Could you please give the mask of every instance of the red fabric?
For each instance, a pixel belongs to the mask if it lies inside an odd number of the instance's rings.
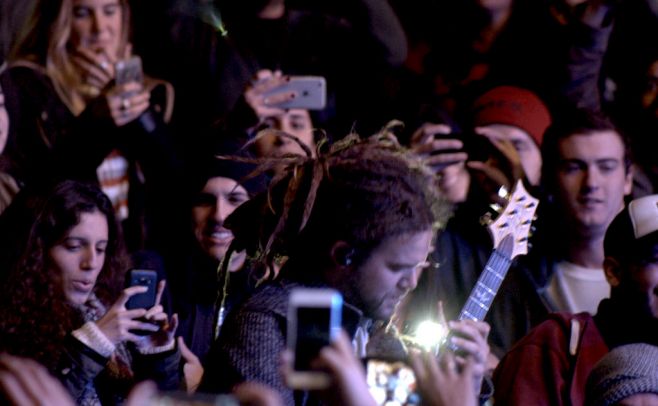
[[[496,406],[503,405],[530,405],[541,406],[584,405],[585,397],[585,383],[587,378],[594,365],[609,351],[590,314],[584,313],[573,315],[565,313],[554,313],[549,319],[538,326],[512,348],[502,359],[493,376],[495,388],[494,398]],[[579,346],[575,358],[569,354],[569,344],[571,333],[571,322],[574,318],[580,322]]]
[[[474,126],[482,126],[492,124],[503,124],[515,126],[527,132],[535,141],[537,145],[541,145],[545,131],[551,123],[550,113],[546,106],[537,95],[528,90],[511,86],[499,86],[490,90],[478,98],[474,104]]]

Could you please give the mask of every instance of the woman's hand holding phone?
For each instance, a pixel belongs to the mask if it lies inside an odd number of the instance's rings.
[[[130,310],[126,309],[126,304],[131,297],[140,293],[144,293],[149,289],[145,286],[134,286],[125,288],[117,300],[99,320],[95,322],[97,326],[110,341],[115,345],[125,341],[137,342],[143,338],[131,332],[131,330],[145,330],[155,332],[160,328],[154,324],[137,320],[138,319],[144,317],[149,310],[141,308]]]
[[[283,115],[286,111],[276,105],[293,99],[296,95],[292,92],[276,94],[269,96],[267,95],[277,88],[282,86],[288,83],[289,77],[283,75],[281,71],[259,70],[251,84],[247,87],[244,93],[244,98],[247,103],[261,122],[268,118]]]
[[[94,100],[91,105],[92,113],[95,117],[110,119],[116,127],[121,127],[131,122],[137,118],[147,110],[150,104],[150,93],[141,86],[143,85],[132,82],[127,84],[114,86],[105,93]]]
[[[153,333],[142,337],[135,343],[141,349],[146,350],[171,344],[175,338],[175,334],[178,324],[178,317],[175,313],[170,319],[160,303],[167,281],[161,280],[158,285],[155,305],[144,314],[144,319],[159,329]]]

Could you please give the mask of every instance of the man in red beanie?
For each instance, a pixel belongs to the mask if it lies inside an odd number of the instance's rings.
[[[427,156],[428,162],[435,167],[440,177],[439,187],[457,206],[454,216],[437,239],[433,258],[440,267],[426,270],[417,288],[412,294],[405,309],[406,327],[411,333],[421,321],[434,315],[438,298],[442,298],[444,311],[449,319],[457,316],[484,268],[492,249],[490,236],[480,222],[480,218],[486,211],[501,186],[510,188],[518,178],[525,178],[531,186],[539,186],[542,159],[540,149],[544,132],[551,122],[549,111],[542,101],[532,92],[518,87],[501,86],[492,89],[477,99],[473,107],[472,121],[475,130],[460,135],[462,140],[434,137],[435,133],[450,133],[450,128],[440,125],[427,125],[416,133],[413,140],[416,151]],[[517,317],[508,310],[515,302],[507,302],[508,297],[501,295],[494,303],[487,319],[492,327],[489,337],[493,355],[501,356],[530,328],[524,321],[517,323]],[[465,143],[467,152],[450,152],[446,151],[462,148]],[[475,149],[476,145],[488,149],[485,154]],[[472,142],[476,138],[486,138],[487,142]],[[485,162],[475,160],[478,155],[483,158],[489,155]]]
[[[541,170],[541,157],[540,148],[545,130],[547,129],[551,122],[550,114],[545,104],[531,91],[516,87],[508,86],[501,86],[492,89],[477,99],[474,105],[474,118],[473,123],[478,134],[483,135],[492,140],[505,140],[510,142],[515,148],[519,155],[521,164],[528,182],[532,185],[539,185]]]
[[[544,132],[551,122],[549,110],[539,97],[529,90],[511,86],[498,86],[485,93],[476,100],[472,109],[471,122],[475,135],[485,136],[493,146],[501,151],[498,155],[509,162],[489,160],[485,166],[475,160],[483,153],[487,155],[487,151],[479,151],[472,148],[487,148],[486,144],[472,140],[472,134],[462,134],[451,139],[448,135],[454,131],[448,125],[428,123],[424,124],[412,137],[412,146],[418,153],[427,157],[427,163],[434,167],[439,175],[439,186],[450,201],[457,203],[465,202],[469,198],[472,170],[493,178],[501,185],[509,186],[514,182],[504,177],[524,176],[530,185],[539,185],[541,170],[541,156],[540,149]],[[515,165],[520,167],[523,172],[513,170]]]

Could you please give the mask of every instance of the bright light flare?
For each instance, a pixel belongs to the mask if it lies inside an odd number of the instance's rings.
[[[427,320],[420,323],[415,331],[414,338],[418,345],[425,349],[427,351],[435,351],[443,343],[447,336],[448,330],[445,325],[429,320]]]

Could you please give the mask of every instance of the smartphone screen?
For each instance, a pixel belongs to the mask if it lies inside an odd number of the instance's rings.
[[[385,360],[369,359],[366,364],[366,377],[369,390],[378,405],[394,406],[411,405],[416,405],[420,404],[420,398],[417,393],[415,376],[413,371],[406,363],[399,361],[390,362]]]
[[[310,370],[310,363],[318,354],[323,347],[330,344],[330,327],[331,309],[327,307],[297,307],[297,333],[295,349],[295,358],[294,369],[300,371],[305,371]]]
[[[118,86],[132,82],[142,83],[143,81],[142,62],[140,56],[133,56],[128,59],[118,61],[115,65],[115,81]]]
[[[311,369],[310,364],[317,356],[321,349],[331,343],[341,329],[342,297],[336,290],[321,288],[294,288],[290,294],[288,310],[287,345],[294,353],[293,370],[286,377],[286,382],[288,386],[294,389],[310,390],[327,388],[331,383],[331,378],[326,372]]]
[[[135,286],[143,286],[147,287],[147,292],[136,294],[130,297],[130,298],[126,304],[126,309],[133,309],[142,308],[149,309],[155,305],[157,289],[157,272],[152,270],[131,270],[126,281],[126,287]]]
[[[320,110],[325,109],[327,96],[326,81],[324,77],[314,76],[291,76],[289,82],[271,90],[265,96],[281,93],[295,92],[296,96],[294,99],[274,105],[283,109],[297,109]]]

